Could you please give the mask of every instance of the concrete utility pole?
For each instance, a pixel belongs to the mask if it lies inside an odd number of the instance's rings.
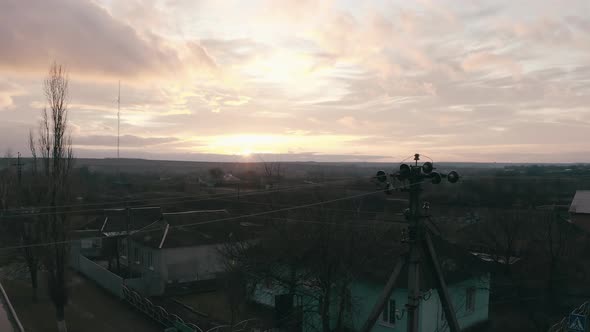
[[[127,203],[125,203],[126,223],[126,235],[127,247],[128,269],[128,278],[131,279],[132,277],[132,268],[131,251],[131,247],[130,249],[131,243],[130,237],[131,219],[131,212],[129,207]]]
[[[447,174],[435,172],[433,162],[425,162],[422,166],[418,165],[420,154],[414,154],[415,165],[401,164],[398,172],[389,175],[384,171],[378,171],[376,177],[377,181],[386,185],[386,193],[390,194],[393,189],[392,183],[388,181],[388,177],[407,184],[402,190],[408,192],[410,197],[409,207],[406,211],[406,217],[409,223],[407,241],[409,248],[408,253],[400,258],[386,285],[363,327],[361,331],[368,332],[372,329],[393,291],[395,283],[404,266],[408,266],[407,332],[419,332],[419,306],[422,295],[420,291],[420,280],[421,266],[425,264],[432,269],[437,290],[441,300],[446,319],[450,328],[451,332],[459,332],[460,329],[442,272],[437,259],[430,235],[430,228],[421,221],[428,216],[422,215],[420,208],[420,194],[422,190],[421,185],[428,179],[434,184],[439,184],[444,177],[451,183],[456,183],[459,179],[458,172],[452,171]]]
[[[22,178],[22,172],[23,166],[26,164],[22,163],[21,162],[21,155],[19,151],[17,154],[17,162],[12,164],[12,165],[16,167],[17,173],[17,178],[19,187],[20,186]]]

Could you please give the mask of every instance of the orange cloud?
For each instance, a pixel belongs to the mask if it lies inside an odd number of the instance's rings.
[[[92,2],[73,0],[57,0],[53,1],[37,0],[24,1],[14,0],[4,0],[0,12],[0,44],[2,48],[0,55],[0,70],[15,72],[45,72],[52,61],[66,64],[73,74],[81,72],[89,76],[136,78],[157,74],[173,76],[188,70],[209,71],[215,67],[215,62],[197,42],[174,44],[153,33],[140,34],[132,27],[112,17],[108,11]]]

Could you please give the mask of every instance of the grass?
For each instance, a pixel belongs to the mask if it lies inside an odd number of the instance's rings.
[[[66,308],[65,316],[69,332],[135,331],[158,332],[164,329],[150,321],[148,317],[136,311],[130,306],[105,291],[91,281],[76,273],[70,273],[70,301]],[[31,286],[29,281],[15,280],[3,280],[2,282],[9,297],[26,331],[33,332],[52,332],[57,330],[55,318],[55,310],[48,296],[45,274],[41,273],[39,278],[38,302],[33,303],[31,293]]]

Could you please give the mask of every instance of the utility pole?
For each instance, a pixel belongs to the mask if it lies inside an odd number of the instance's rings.
[[[19,187],[20,186],[22,178],[22,172],[23,166],[26,164],[21,163],[21,154],[19,151],[17,154],[17,162],[12,164],[12,165],[16,167],[17,173],[17,177]]]
[[[434,171],[434,166],[432,162],[425,162],[422,166],[418,165],[420,154],[414,154],[415,165],[401,164],[398,172],[389,175],[384,171],[378,171],[375,179],[380,183],[385,184],[385,193],[391,194],[394,188],[388,177],[407,184],[402,190],[409,193],[409,207],[406,211],[406,217],[409,223],[407,242],[409,249],[407,253],[400,258],[386,285],[363,327],[361,331],[369,332],[383,310],[388,299],[393,292],[396,281],[403,268],[407,265],[408,271],[407,327],[407,332],[418,332],[419,322],[419,308],[422,295],[420,291],[420,275],[422,265],[426,267],[425,271],[432,270],[436,286],[449,327],[451,332],[459,332],[460,328],[455,313],[430,235],[431,229],[422,221],[429,216],[421,214],[420,197],[424,180],[429,180],[434,184],[439,184],[444,177],[451,183],[456,183],[459,179],[459,174],[454,171],[445,174]]]
[[[131,246],[130,236],[131,212],[129,207],[127,203],[125,203],[126,221],[126,237],[127,245],[128,269],[128,278],[131,279],[132,277],[132,268],[131,251],[130,244]]]
[[[422,190],[421,185],[421,181],[415,177],[409,177],[410,186],[408,188],[410,198],[409,203],[410,214],[409,219],[410,223],[408,229],[409,258],[408,261],[408,291],[407,316],[408,332],[417,332],[419,324],[418,307],[421,299],[419,280],[420,282],[420,269],[422,252],[420,246],[416,243],[421,236],[422,229],[420,224],[419,195]],[[417,159],[416,164],[417,167]]]

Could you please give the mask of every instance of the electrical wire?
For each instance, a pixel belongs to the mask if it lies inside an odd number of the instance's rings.
[[[208,201],[223,198],[227,198],[249,196],[279,192],[299,189],[304,188],[312,188],[322,186],[334,182],[340,182],[345,180],[338,180],[330,181],[322,183],[306,184],[268,190],[254,191],[243,193],[237,193],[221,194],[217,196],[206,195],[205,198],[196,200],[191,198],[187,199],[168,202],[160,202],[159,205],[165,205],[183,203]],[[81,210],[50,212],[26,213],[1,216],[1,218],[12,218],[38,216],[51,215],[56,213],[71,214],[77,214],[95,212],[103,212],[110,209],[85,209]],[[135,208],[150,207],[155,203],[150,201],[150,204],[141,205],[130,207]],[[195,196],[186,196],[190,198]],[[200,198],[204,196],[196,196]]]
[[[282,212],[327,204],[334,203],[334,202],[358,198],[385,192],[385,188],[380,190],[338,198],[322,201],[306,204],[288,207],[273,210],[254,213],[236,216],[214,219],[200,222],[177,225],[169,225],[168,228],[184,228],[201,225],[222,222],[267,215]],[[0,251],[7,250],[22,249],[32,247],[39,247],[62,244],[72,243],[81,240],[77,239],[75,240],[69,240],[50,242],[22,245],[0,247]],[[134,233],[135,234],[143,232],[152,231],[158,229],[143,229]],[[102,239],[105,237],[88,237],[90,238],[83,238],[89,240],[98,239]],[[422,184],[425,181],[421,181],[409,185],[409,186]]]
[[[27,207],[30,209],[55,209],[72,208],[88,206],[116,205],[121,204],[138,203],[142,203],[151,201],[168,200],[191,198],[207,197],[212,195],[205,194],[203,195],[189,195],[185,196],[163,197],[149,198],[129,200],[98,202],[90,203],[72,204],[53,206],[39,206]],[[313,184],[319,185],[326,183],[336,182],[348,180],[355,179],[354,177],[347,177],[329,181],[317,183]],[[4,212],[22,211],[22,208],[5,209]],[[216,194],[220,196],[229,195],[235,193],[224,193],[222,194]],[[312,184],[304,184],[308,186]],[[296,186],[302,186],[301,184]]]
[[[214,223],[228,221],[265,215],[287,211],[312,206],[331,203],[337,201],[354,198],[361,195],[355,195],[353,196],[346,197],[325,201],[317,202],[309,204],[297,206],[262,212],[237,216],[215,219],[194,223],[178,225],[170,225],[169,228],[185,228],[194,226]],[[53,245],[70,243],[78,241],[79,239],[74,240],[69,240],[23,245],[0,247],[0,250],[21,249],[31,247],[39,247]],[[132,233],[135,234],[150,231],[159,230],[157,229],[143,229]],[[102,239],[105,237],[88,237],[90,238],[83,238],[89,240]],[[364,193],[363,196],[364,196],[376,193],[376,192]]]
[[[249,205],[254,205],[275,206],[280,206],[287,207],[290,206],[286,204],[268,203],[260,202],[256,202],[244,200],[235,200],[221,199],[219,200],[228,202]],[[321,208],[324,210],[340,212],[347,212],[361,214],[371,214],[380,213],[377,211],[365,211],[349,210],[345,209],[325,208]]]

